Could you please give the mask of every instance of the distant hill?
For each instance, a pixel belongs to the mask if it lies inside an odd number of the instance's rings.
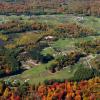
[[[52,14],[61,13],[74,14],[78,13],[79,14],[91,15],[96,16],[100,16],[100,0],[0,0],[0,14],[18,14],[16,15],[25,14],[29,15],[35,14],[39,15],[44,14]]]
[[[0,2],[22,2],[26,0],[24,0],[0,0]]]
[[[31,2],[29,1],[34,2],[55,2],[56,1],[56,3],[60,2],[64,3],[62,2],[75,1],[76,0],[73,0],[0,0],[0,2],[24,2],[22,1],[26,2],[24,1]],[[76,1],[97,1],[95,0],[77,0]],[[100,0],[98,0],[98,1],[99,1]]]
[[[29,2],[57,2],[55,3],[61,2],[65,2],[69,0],[0,0],[0,2],[26,2],[24,1]]]

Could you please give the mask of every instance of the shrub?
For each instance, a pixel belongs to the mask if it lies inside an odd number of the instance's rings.
[[[99,54],[100,52],[100,40],[98,39],[94,40],[86,41],[81,41],[80,43],[76,43],[76,45],[77,47],[82,49],[84,52],[89,53],[95,53]]]
[[[48,61],[50,61],[54,59],[54,57],[52,55],[48,54],[46,55],[41,55],[40,61],[43,63],[48,63]]]
[[[67,38],[66,37],[76,38],[79,37],[83,37],[93,35],[95,35],[95,30],[88,27],[84,27],[75,23],[70,23],[66,24],[58,25],[55,29],[55,33],[58,37],[62,38],[61,37]]]
[[[87,68],[80,67],[82,68],[78,68],[78,69],[75,73],[73,79],[74,80],[79,81],[83,80],[87,80],[95,76],[96,76],[100,75],[100,72],[96,70]]]

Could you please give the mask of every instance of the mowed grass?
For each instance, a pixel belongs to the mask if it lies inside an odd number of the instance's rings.
[[[14,76],[6,78],[7,79],[8,79],[12,80],[17,79],[21,81],[23,81],[27,79],[29,79],[29,83],[34,84],[38,85],[36,84],[41,83],[45,81],[45,80],[56,79],[69,79],[74,76],[74,74],[78,67],[75,67],[71,69],[69,68],[62,69],[62,70],[55,73],[52,73],[48,71],[49,70],[45,68],[48,68],[50,66],[51,62],[47,63],[49,64],[42,64],[38,66],[36,66],[33,68],[24,72],[21,74]]]
[[[58,41],[52,42],[54,43],[50,46],[53,48],[57,48],[63,50],[67,50],[69,48],[75,48],[75,43],[77,43],[83,41],[87,41],[91,40],[100,39],[100,36],[86,36],[88,37],[78,38],[71,38],[59,39]]]
[[[52,44],[52,47],[62,49],[66,49],[66,48],[74,46],[74,40],[72,39],[67,38],[65,39],[60,39]]]

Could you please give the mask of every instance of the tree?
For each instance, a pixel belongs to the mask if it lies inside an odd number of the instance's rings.
[[[3,96],[6,98],[8,97],[9,93],[9,88],[7,87],[4,92]]]
[[[78,81],[82,80],[86,80],[93,77],[94,75],[94,73],[92,69],[86,68],[78,68],[78,69],[75,73],[73,79]]]

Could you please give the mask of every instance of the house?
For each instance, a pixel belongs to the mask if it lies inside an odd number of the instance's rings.
[[[83,21],[85,19],[82,17],[77,16],[79,17],[75,18],[79,21]]]
[[[50,41],[54,41],[56,38],[53,36],[46,36],[45,35],[44,40]]]

